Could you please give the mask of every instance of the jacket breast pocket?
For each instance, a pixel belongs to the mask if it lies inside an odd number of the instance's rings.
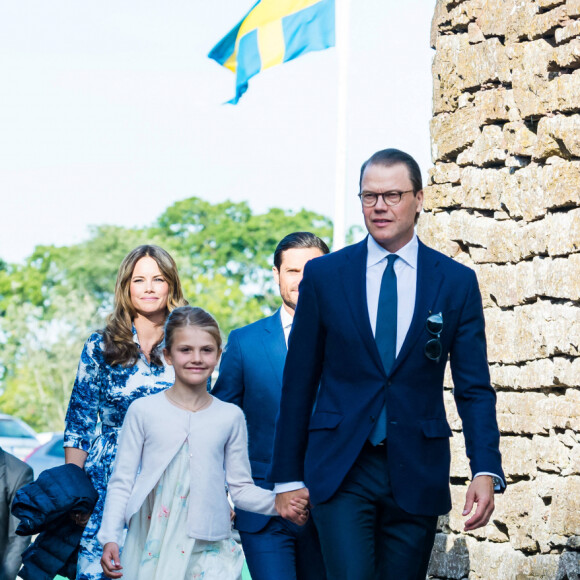
[[[429,439],[442,438],[450,438],[453,434],[446,420],[444,419],[430,419],[421,421],[421,428],[424,436]]]
[[[328,412],[317,412],[310,418],[309,429],[310,431],[321,430],[330,430],[334,429],[339,425],[343,418],[343,414]]]

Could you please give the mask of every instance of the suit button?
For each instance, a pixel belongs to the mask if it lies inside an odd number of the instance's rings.
[[[370,416],[370,420],[373,424],[376,420],[374,416]]]
[[[387,386],[391,386],[392,382],[390,379],[387,381]]]

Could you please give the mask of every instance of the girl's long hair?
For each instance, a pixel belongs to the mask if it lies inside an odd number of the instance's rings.
[[[133,340],[132,323],[137,313],[132,303],[130,293],[130,286],[133,272],[136,264],[141,258],[148,257],[154,259],[168,284],[169,290],[167,304],[167,314],[176,308],[188,304],[183,295],[176,264],[171,256],[164,250],[158,246],[152,245],[141,245],[130,252],[124,259],[120,265],[115,286],[114,307],[107,319],[106,327],[103,331],[105,361],[110,365],[132,366],[139,358],[139,347]],[[159,345],[163,339],[155,345],[151,352],[150,359],[153,364],[159,366],[163,364],[160,355]]]

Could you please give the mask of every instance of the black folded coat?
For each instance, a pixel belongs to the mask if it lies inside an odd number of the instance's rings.
[[[35,541],[23,554],[23,566],[18,575],[24,580],[52,580],[57,574],[74,580],[76,576],[76,566],[79,542],[84,528],[73,522],[70,517],[71,513],[91,513],[98,499],[98,495],[84,470],[72,463],[43,471],[35,482],[22,487],[16,494],[12,506],[12,514],[21,520],[15,532],[21,536],[39,534]]]

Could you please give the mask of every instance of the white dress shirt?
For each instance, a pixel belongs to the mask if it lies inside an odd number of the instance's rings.
[[[288,342],[289,336],[292,326],[293,321],[293,317],[288,313],[283,305],[280,309],[280,316],[284,334],[286,345],[288,347]]]
[[[394,269],[397,280],[397,330],[396,353],[398,355],[410,326],[414,311],[415,305],[417,274],[418,244],[418,237],[414,234],[412,239],[404,246],[395,253],[400,257],[394,262]],[[387,263],[387,258],[390,253],[382,247],[369,234],[367,244],[368,250],[367,259],[366,282],[367,303],[372,330],[374,335],[376,331],[376,327],[379,297],[381,282]]]

